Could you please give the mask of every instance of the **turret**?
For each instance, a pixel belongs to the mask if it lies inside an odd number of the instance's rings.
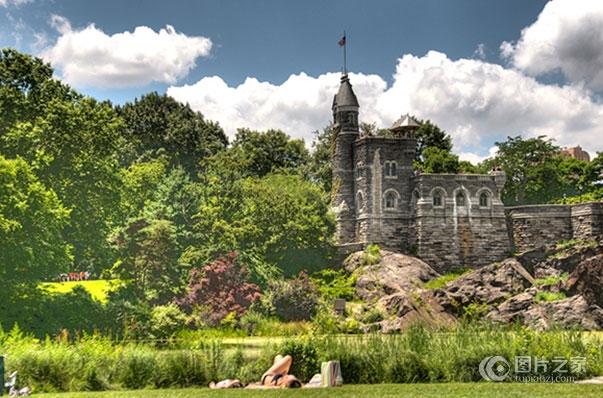
[[[353,144],[358,137],[359,131],[358,124],[359,104],[347,74],[342,74],[341,83],[338,93],[334,97],[332,109],[333,113],[335,134],[335,144],[332,161],[333,165],[332,204],[337,220],[337,227],[336,238],[339,244],[351,243],[355,241],[355,228],[356,230],[354,183],[354,154]]]
[[[335,127],[336,127],[337,131],[352,132],[359,132],[358,124],[359,104],[356,96],[353,90],[347,74],[343,74],[341,78],[341,84],[338,93],[335,95],[332,108]]]

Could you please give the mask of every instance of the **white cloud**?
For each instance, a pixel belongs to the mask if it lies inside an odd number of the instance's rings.
[[[167,93],[181,102],[188,103],[195,109],[200,110],[208,118],[219,121],[229,135],[233,136],[237,128],[244,127],[258,129],[279,128],[295,137],[305,139],[307,143],[313,138],[312,132],[327,125],[331,117],[331,106],[334,94],[338,89],[340,77],[339,73],[328,73],[315,78],[302,73],[297,75],[291,75],[286,81],[279,85],[259,81],[254,78],[248,78],[237,87],[230,87],[218,76],[206,77],[194,84],[168,88]],[[386,88],[386,82],[377,75],[350,74],[356,95],[365,102],[375,102],[377,98]],[[374,119],[379,116],[373,113]]]
[[[60,34],[55,44],[42,52],[42,56],[60,71],[62,79],[75,86],[104,88],[142,86],[155,82],[159,82],[172,84],[186,75],[195,65],[196,58],[209,56],[212,45],[211,39],[198,36],[190,36],[177,32],[170,24],[157,32],[145,26],[136,27],[132,33],[128,31],[109,35],[92,24],[80,30],[73,29],[67,19],[61,16],[53,15],[50,23]]]
[[[547,3],[535,22],[531,25],[522,30],[520,37],[516,44],[503,42],[501,46],[501,56],[510,59],[513,65],[527,73],[537,75],[559,70],[569,79],[574,82],[583,82],[589,87],[596,90],[603,90],[603,0],[554,0]]]
[[[578,86],[545,85],[516,70],[474,59],[451,60],[444,54],[432,51],[423,56],[404,55],[398,62],[393,83],[389,88],[383,79],[375,75],[351,74],[350,78],[361,105],[361,120],[388,126],[403,113],[409,112],[423,119],[430,119],[452,135],[456,151],[460,153],[485,153],[495,141],[505,139],[507,135],[536,135],[545,134],[556,139],[559,145],[579,144],[591,151],[603,149],[603,142],[599,138],[603,124],[603,105],[591,98],[588,91]],[[186,102],[209,118],[220,122],[231,137],[239,126],[259,129],[280,128],[295,137],[311,139],[311,131],[324,127],[331,119],[330,104],[339,84],[338,73],[329,73],[314,77],[302,74],[290,76],[284,83],[277,85],[249,78],[239,86],[230,87],[219,77],[206,77],[194,84],[169,88],[167,93],[182,102]]]
[[[13,5],[18,7],[18,6],[34,1],[32,0],[0,0],[0,6],[3,7],[7,7]]]

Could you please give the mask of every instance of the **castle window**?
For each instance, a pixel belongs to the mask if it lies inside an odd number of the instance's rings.
[[[489,205],[489,197],[488,193],[484,192],[480,193],[479,202],[480,207],[488,207]]]
[[[384,204],[386,209],[392,210],[397,208],[397,204],[399,195],[396,191],[392,190],[389,190],[385,192],[384,199]]]
[[[435,192],[433,195],[433,206],[436,207],[442,207],[442,194],[439,192]]]
[[[459,206],[465,206],[466,204],[466,200],[465,195],[461,192],[459,192],[456,196],[456,205]]]
[[[389,161],[385,162],[385,176],[390,178],[394,178],[397,177],[397,163],[394,161]]]

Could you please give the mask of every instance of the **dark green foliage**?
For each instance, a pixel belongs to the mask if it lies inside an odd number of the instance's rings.
[[[244,159],[247,175],[261,177],[273,172],[282,172],[288,170],[295,170],[305,165],[308,160],[309,155],[303,140],[296,139],[292,139],[286,134],[279,130],[268,130],[264,132],[253,131],[248,129],[239,129],[234,140],[232,150],[236,153],[238,157]]]
[[[306,274],[302,272],[297,278],[288,280],[277,281],[272,284],[270,291],[270,295],[271,303],[277,317],[284,321],[290,321],[309,320],[316,314],[319,298],[319,291]]]
[[[424,151],[428,148],[438,148],[445,152],[450,153],[452,149],[452,139],[447,133],[429,120],[419,120],[420,127],[416,130],[415,135],[417,142],[416,158],[415,160],[420,162],[424,160]]]
[[[153,92],[117,108],[118,112],[125,122],[122,134],[127,143],[121,151],[122,161],[126,164],[163,154],[168,156],[171,163],[181,165],[194,177],[200,160],[216,153],[225,148],[228,142],[223,130],[217,123],[206,121],[200,113],[192,110],[189,105],[184,105],[170,97]]]
[[[425,173],[450,173],[454,174],[460,172],[460,164],[458,156],[446,150],[436,147],[428,147],[423,150],[421,162],[415,162],[415,168]]]
[[[111,271],[121,279],[134,281],[134,286],[139,292],[139,297],[152,304],[166,304],[175,298],[181,290],[181,281],[183,277],[182,267],[178,260],[179,253],[176,238],[176,229],[172,222],[165,220],[154,220],[138,219],[131,222],[115,236],[113,240],[120,254],[121,259]]]

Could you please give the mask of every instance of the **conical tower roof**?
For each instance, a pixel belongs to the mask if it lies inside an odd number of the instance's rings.
[[[401,116],[398,120],[396,120],[390,129],[391,130],[393,131],[398,130],[415,129],[421,126],[420,125],[413,117],[412,117],[408,114]]]
[[[343,74],[341,78],[341,82],[339,90],[334,99],[333,108],[338,107],[360,107],[356,96],[353,90],[347,74]]]

